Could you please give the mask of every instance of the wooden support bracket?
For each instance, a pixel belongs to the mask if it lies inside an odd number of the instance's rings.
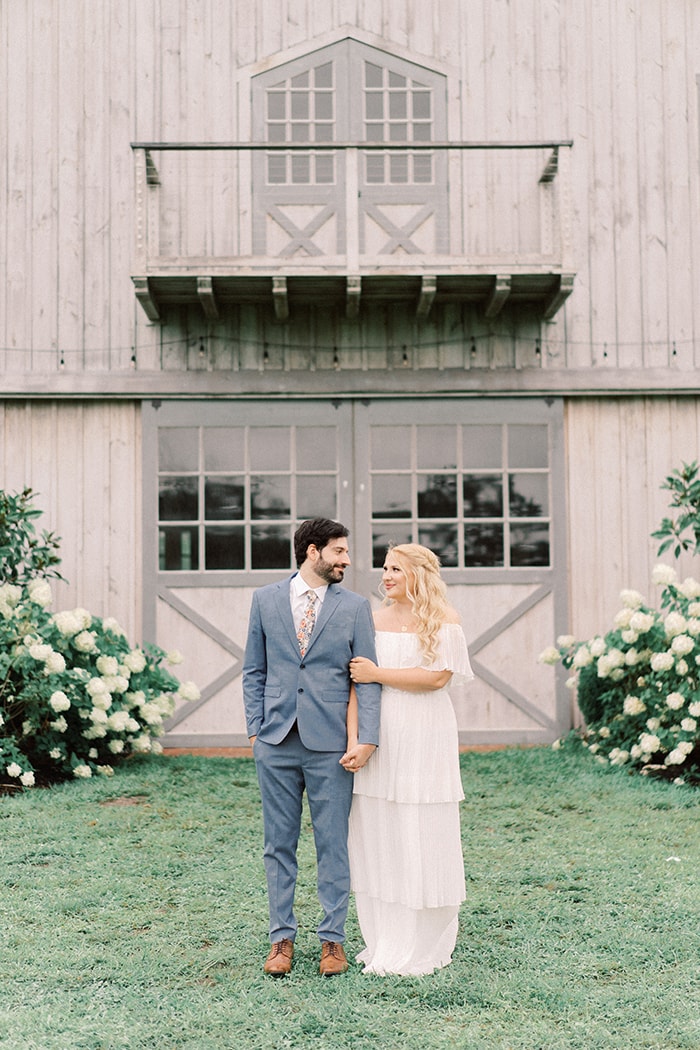
[[[484,312],[487,318],[493,318],[499,314],[510,295],[511,291],[511,277],[508,275],[497,275],[495,279],[493,287],[487,299]]]
[[[213,288],[213,282],[211,277],[197,277],[197,293],[205,315],[206,319],[211,321],[215,321],[219,319],[219,310]]]
[[[539,183],[548,183],[554,181],[558,171],[559,157],[559,146],[554,146],[540,177]]]
[[[134,284],[136,297],[150,321],[154,322],[160,320],[160,313],[157,304],[152,295],[147,277],[141,277],[133,276],[132,280]]]
[[[276,320],[285,321],[289,318],[289,307],[287,285],[287,281],[286,277],[272,277],[272,291]]]
[[[361,276],[348,276],[346,286],[346,317],[349,319],[356,319],[359,315],[361,292]]]
[[[574,274],[562,274],[559,278],[557,286],[548,299],[544,302],[543,319],[550,320],[558,311],[573,290],[574,280]]]
[[[437,281],[436,276],[428,275],[423,275],[421,279],[421,289],[416,309],[416,317],[418,320],[427,318],[435,298]]]

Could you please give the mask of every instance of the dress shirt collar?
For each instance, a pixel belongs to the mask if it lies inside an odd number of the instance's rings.
[[[292,577],[291,584],[291,592],[292,598],[299,598],[304,595],[311,589],[315,592],[319,603],[322,603],[328,589],[328,583],[315,588],[310,588],[308,584],[303,580],[299,572]]]

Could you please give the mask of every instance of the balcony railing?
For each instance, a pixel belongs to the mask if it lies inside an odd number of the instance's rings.
[[[133,272],[136,294],[150,318],[156,321],[171,303],[199,302],[209,318],[217,318],[227,302],[272,302],[279,319],[287,317],[290,299],[312,302],[343,297],[349,316],[358,313],[360,301],[414,301],[418,316],[425,316],[435,301],[479,301],[489,317],[498,313],[508,301],[537,304],[543,316],[553,316],[572,289],[569,175],[570,141],[487,142],[275,144],[261,143],[132,143],[136,161],[136,256]]]

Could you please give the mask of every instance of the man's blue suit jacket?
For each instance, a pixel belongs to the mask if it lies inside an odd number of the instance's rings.
[[[290,578],[258,589],[253,596],[243,671],[243,690],[248,734],[270,744],[278,744],[285,738],[296,720],[301,741],[309,750],[343,752],[347,745],[346,717],[350,686],[349,663],[353,656],[364,656],[376,661],[374,629],[370,605],[367,600],[337,584],[328,586],[306,654],[301,658],[290,605]],[[378,744],[381,686],[372,683],[357,685],[360,743]]]

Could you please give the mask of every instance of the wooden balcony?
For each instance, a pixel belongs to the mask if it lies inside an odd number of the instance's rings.
[[[421,320],[438,304],[475,303],[487,318],[523,305],[548,320],[554,316],[573,289],[568,165],[571,141],[520,143],[335,143],[331,144],[171,143],[132,143],[136,161],[136,255],[132,276],[138,300],[151,321],[164,320],[170,307],[198,303],[207,319],[215,322],[232,307],[253,304],[270,307],[281,322],[293,315],[295,304],[322,304],[356,318],[365,304],[403,304]]]

